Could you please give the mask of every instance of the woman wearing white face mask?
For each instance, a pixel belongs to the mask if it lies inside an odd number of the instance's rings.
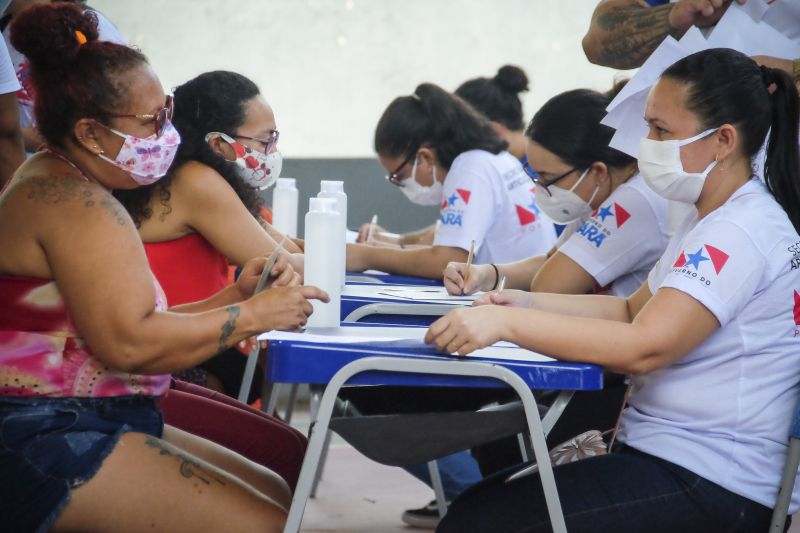
[[[797,364],[800,292],[800,154],[798,150],[798,93],[790,76],[779,70],[759,66],[741,53],[726,49],[709,49],[688,56],[668,68],[650,92],[645,114],[651,132],[643,142],[638,166],[647,182],[662,194],[693,203],[697,211],[678,228],[644,285],[628,298],[523,293],[509,290],[491,297],[492,304],[453,312],[431,325],[427,338],[441,349],[466,355],[501,338],[562,360],[595,363],[632,376],[632,390],[614,451],[553,469],[562,504],[568,531],[663,532],[766,531],[774,507],[788,446],[788,433],[800,394],[800,368]],[[551,531],[540,481],[536,474],[507,483],[487,483],[451,506],[438,531]],[[770,130],[763,183],[753,175],[752,161]],[[800,486],[795,485],[789,514],[800,509]]]
[[[178,304],[205,299],[230,284],[228,264],[240,266],[253,257],[269,255],[283,236],[262,219],[262,199],[257,191],[273,184],[281,170],[281,157],[277,149],[278,133],[273,112],[253,82],[236,72],[216,71],[203,74],[176,88],[174,122],[183,139],[170,173],[156,185],[115,193],[137,224],[152,269],[162,285],[170,302]],[[202,371],[180,377],[234,396],[241,380],[244,358],[235,348],[204,363]],[[296,282],[302,272],[303,257],[300,248],[287,239],[285,247],[290,254],[283,255],[278,268],[285,268],[278,284]]]
[[[452,294],[492,290],[498,284],[498,277],[506,276],[506,288],[569,294],[603,292],[627,297],[639,287],[665,248],[668,239],[667,202],[647,186],[638,172],[635,159],[608,146],[614,130],[599,123],[610,100],[623,84],[619,84],[608,95],[585,89],[568,91],[549,100],[535,115],[526,129],[528,166],[536,183],[538,206],[554,221],[568,225],[558,242],[548,253],[510,264],[482,265],[473,269],[465,284],[463,274],[466,266],[460,262],[448,265],[444,275],[445,285]]]
[[[396,98],[385,111],[376,128],[375,148],[382,166],[389,172],[387,178],[414,203],[441,207],[433,245],[411,250],[352,246],[348,250],[348,270],[359,271],[372,268],[392,273],[438,278],[449,261],[466,261],[471,242],[475,241],[475,264],[514,260],[548,250],[556,239],[552,222],[541,214],[536,204],[532,185],[516,159],[506,151],[507,145],[492,129],[489,123],[460,99],[432,84],[421,84],[412,95]]]

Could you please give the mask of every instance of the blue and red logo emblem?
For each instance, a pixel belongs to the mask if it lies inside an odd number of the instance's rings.
[[[617,228],[619,228],[627,222],[631,217],[630,213],[619,204],[615,202],[613,204],[603,207],[594,211],[592,215],[593,217],[598,218],[604,223],[606,223],[606,218],[613,217]]]
[[[447,225],[453,225],[462,226],[462,221],[464,207],[468,206],[471,196],[471,191],[464,189],[457,189],[450,196],[444,199],[441,208],[441,212],[440,219],[442,224]]]
[[[682,250],[672,268],[693,267],[696,272],[702,263],[709,260],[718,276],[721,271],[729,259],[729,255],[723,251],[711,245],[705,244],[692,254]]]

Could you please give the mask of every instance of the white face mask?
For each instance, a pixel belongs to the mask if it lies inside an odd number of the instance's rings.
[[[410,177],[401,182],[400,190],[411,202],[418,205],[429,206],[438,205],[442,203],[443,191],[442,183],[437,180],[435,164],[432,169],[433,179],[433,184],[429,186],[424,186],[417,182],[415,178],[417,166],[417,159],[415,159]]]
[[[693,204],[698,200],[707,176],[718,162],[713,160],[702,173],[689,173],[684,170],[680,155],[680,148],[714,133],[718,129],[714,128],[684,140],[673,140],[661,141],[645,138],[641,139],[638,163],[639,170],[648,186],[661,196],[669,200]]]
[[[598,184],[588,202],[584,200],[574,192],[587,175],[590,169],[586,169],[571,189],[567,190],[554,185],[549,186],[547,190],[540,184],[536,183],[536,202],[543,212],[554,221],[561,224],[566,224],[587,217],[593,210],[591,204],[600,188]]]
[[[260,151],[252,149],[221,132],[211,132],[206,135],[205,139],[207,143],[213,135],[218,135],[233,148],[236,158],[233,162],[237,165],[240,178],[251,187],[258,189],[266,189],[274,185],[280,175],[282,167],[282,155],[277,151],[266,154]]]

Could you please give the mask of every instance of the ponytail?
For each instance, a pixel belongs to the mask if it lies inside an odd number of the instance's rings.
[[[798,116],[800,112],[798,108],[798,91],[791,77],[780,69],[773,69],[762,66],[761,70],[764,83],[768,87],[774,84],[775,88],[770,96],[771,110],[771,132],[768,143],[764,175],[767,187],[788,215],[796,230],[800,233],[800,149],[798,145]]]
[[[406,158],[423,146],[434,148],[439,161],[445,168],[449,168],[456,157],[462,153],[471,150],[484,150],[496,154],[507,148],[508,144],[494,132],[487,119],[483,118],[461,99],[430,83],[425,83],[418,86],[412,95],[396,98],[386,109],[380,119],[376,128],[374,146],[377,153],[381,155],[395,158]]]

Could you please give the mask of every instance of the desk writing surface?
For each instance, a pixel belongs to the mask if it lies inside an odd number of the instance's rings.
[[[343,366],[358,359],[381,356],[445,361],[457,364],[462,361],[475,361],[500,365],[510,369],[522,377],[531,388],[581,390],[596,390],[602,388],[602,370],[597,365],[563,362],[505,343],[480,350],[466,358],[440,353],[433,347],[422,342],[426,328],[358,327],[319,329],[301,334],[281,332],[269,332],[258,338],[270,340],[268,360],[267,378],[275,382],[306,383],[326,383]],[[392,384],[396,385],[496,387],[501,385],[493,379],[413,374],[397,374],[376,371],[359,374],[350,382],[356,384]]]

